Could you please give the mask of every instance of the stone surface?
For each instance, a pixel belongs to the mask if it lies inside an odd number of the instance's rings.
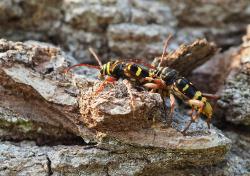
[[[81,92],[81,95],[79,101],[80,112],[82,116],[81,118],[88,127],[95,129],[99,131],[123,131],[136,130],[144,128],[150,128],[154,120],[160,122],[164,117],[160,117],[164,114],[163,107],[163,103],[161,98],[159,94],[155,94],[146,92],[138,92],[135,90],[131,90],[134,97],[134,107],[132,107],[130,98],[128,95],[126,87],[123,83],[117,83],[115,87],[108,91],[105,90],[98,95],[93,97],[94,92],[100,85],[95,83],[92,86],[86,87],[86,85],[79,85],[79,82],[78,86]]]

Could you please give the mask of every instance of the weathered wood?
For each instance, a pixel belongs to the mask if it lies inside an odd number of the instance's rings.
[[[188,45],[182,45],[175,51],[168,53],[167,54],[167,55],[163,57],[163,61],[161,65],[162,66],[166,66],[170,67],[179,71],[181,75],[186,76],[190,74],[193,70],[207,61],[214,55],[217,49],[216,48],[214,44],[208,42],[204,39],[200,40],[195,40],[192,44]],[[160,63],[161,59],[161,57],[156,57],[153,62],[152,65],[156,66]]]
[[[221,89],[219,93],[221,94],[221,99],[218,103],[219,107],[218,113],[221,118],[225,118],[228,121],[234,124],[239,124],[249,126],[250,124],[250,104],[249,100],[250,94],[250,51],[250,29],[248,26],[248,31],[246,35],[243,39],[245,39],[243,43],[240,47],[239,51],[231,56],[231,60],[234,60],[234,64],[225,82],[225,85]]]
[[[188,137],[184,136],[175,129],[182,130],[187,121],[189,121],[189,117],[178,112],[175,113],[175,119],[173,123],[174,128],[162,128],[162,118],[166,117],[162,110],[162,102],[160,95],[147,92],[142,92],[132,89],[132,93],[135,97],[135,109],[131,108],[130,101],[127,91],[123,83],[117,82],[113,89],[108,87],[97,96],[93,96],[94,92],[99,85],[101,81],[85,78],[82,75],[70,74],[65,75],[63,71],[67,66],[66,55],[59,49],[42,43],[32,42],[23,43],[0,40],[0,77],[1,87],[0,92],[1,96],[0,106],[6,111],[1,111],[0,117],[3,123],[10,124],[14,127],[21,128],[7,115],[8,111],[15,115],[15,119],[25,122],[24,129],[36,133],[36,129],[42,129],[44,134],[55,136],[57,131],[60,136],[70,136],[73,134],[77,136],[81,136],[85,142],[94,142],[94,146],[101,149],[96,149],[96,162],[101,163],[106,161],[106,153],[104,158],[101,152],[108,150],[115,169],[110,171],[116,172],[115,167],[125,163],[118,158],[129,158],[132,163],[137,162],[137,158],[143,156],[147,162],[141,162],[140,167],[131,173],[140,173],[145,170],[149,170],[153,172],[161,168],[173,167],[171,166],[182,167],[193,165],[198,166],[207,165],[221,161],[230,148],[230,140],[214,127],[208,133],[206,125],[202,120],[192,126]],[[30,133],[23,133],[23,135],[30,135]],[[88,152],[87,148],[84,152]],[[156,119],[155,124],[153,119]]]

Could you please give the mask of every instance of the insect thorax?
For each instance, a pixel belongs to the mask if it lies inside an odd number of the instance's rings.
[[[157,76],[159,76],[166,84],[167,85],[172,85],[178,77],[178,72],[175,70],[168,67],[158,67],[157,70]]]

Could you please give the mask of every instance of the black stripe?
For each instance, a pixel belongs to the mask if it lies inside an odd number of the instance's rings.
[[[138,66],[136,64],[132,64],[130,67],[130,72],[134,75],[135,75],[138,69]]]
[[[182,90],[186,85],[187,84],[189,83],[185,80],[181,78],[177,80],[176,85],[179,90],[182,91]]]
[[[196,88],[195,90],[194,87],[189,84],[188,90],[187,88],[184,92],[189,98],[193,98],[196,92]]]
[[[149,70],[142,69],[141,74],[141,75],[143,78],[148,77],[149,77]]]
[[[119,79],[120,78],[125,78],[124,70],[125,68],[125,64],[121,63],[119,63],[115,65],[113,71],[112,75],[115,77]]]

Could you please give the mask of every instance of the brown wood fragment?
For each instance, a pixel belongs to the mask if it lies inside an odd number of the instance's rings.
[[[170,67],[179,71],[181,75],[186,76],[192,72],[192,70],[199,66],[208,60],[214,55],[217,50],[214,44],[208,42],[204,39],[200,39],[202,40],[197,40],[192,43],[193,44],[187,45],[182,45],[175,51],[167,54],[163,59],[162,65],[160,66],[166,66]],[[161,57],[157,57],[153,60],[152,65],[156,66],[160,63]]]

